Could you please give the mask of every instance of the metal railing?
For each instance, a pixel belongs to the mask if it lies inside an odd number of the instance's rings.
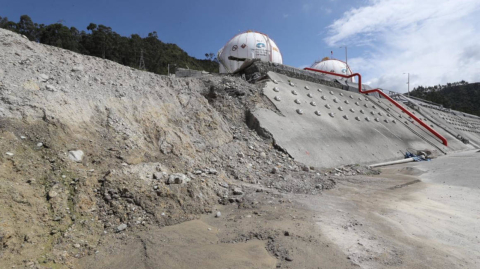
[[[307,70],[327,74],[341,77],[345,78],[358,77],[358,89],[360,93],[366,94],[376,92],[381,95],[388,100],[393,104],[404,112],[434,135],[441,140],[444,145],[448,147],[448,143],[445,137],[440,134],[429,126],[424,122],[409,111],[378,88],[372,90],[362,91],[361,76],[358,72],[350,75],[344,75],[320,70],[311,68],[303,68]]]

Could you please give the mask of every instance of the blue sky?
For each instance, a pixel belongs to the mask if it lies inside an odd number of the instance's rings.
[[[189,54],[202,59],[206,52],[216,52],[232,37],[240,31],[255,30],[268,34],[278,45],[283,55],[285,64],[297,67],[309,66],[317,59],[330,55],[330,51],[334,51],[334,57],[345,60],[345,52],[339,46],[348,45],[349,64],[354,72],[360,72],[366,82],[372,85],[402,92],[406,91],[406,72],[410,73],[411,85],[431,85],[462,80],[471,82],[480,81],[480,21],[477,15],[480,11],[480,0],[355,0],[281,1],[270,0],[216,1],[186,1],[182,0],[162,1],[140,0],[135,1],[91,0],[78,1],[52,0],[24,0],[20,1],[0,0],[0,15],[16,22],[23,13],[29,15],[34,22],[48,24],[63,20],[65,25],[84,30],[90,22],[107,25],[121,35],[139,34],[144,36],[155,30],[162,41],[177,44]]]

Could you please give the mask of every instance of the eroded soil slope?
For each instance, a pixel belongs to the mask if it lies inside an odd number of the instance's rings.
[[[150,230],[195,219],[205,213],[213,213],[215,206],[221,204],[244,208],[250,208],[257,201],[245,197],[246,193],[266,188],[281,193],[318,193],[333,186],[334,182],[312,167],[303,167],[283,152],[275,149],[267,133],[262,138],[245,124],[252,121],[248,112],[256,107],[269,107],[256,86],[234,77],[209,76],[201,79],[176,79],[128,68],[110,61],[81,55],[53,47],[37,44],[9,31],[0,29],[0,254],[2,268],[19,267],[72,267],[79,258],[95,254],[104,243],[126,239],[129,235],[144,234]]]

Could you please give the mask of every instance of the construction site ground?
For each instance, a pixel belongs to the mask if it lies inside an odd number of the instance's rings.
[[[297,93],[302,99],[303,118],[291,107],[275,101],[273,80],[268,77],[253,84],[238,76],[205,74],[198,78],[178,78],[158,75],[128,67],[103,59],[83,55],[33,42],[8,30],[0,29],[0,268],[358,268],[478,268],[480,256],[479,223],[480,185],[478,181],[480,155],[473,145],[457,141],[445,149],[410,122],[392,122],[383,105],[364,100],[365,112],[384,109],[378,121],[352,118],[361,113],[340,89],[329,89],[328,104],[339,111],[335,117],[327,116],[329,110],[315,85],[308,84],[318,92],[310,98],[303,82],[297,81]],[[369,162],[401,158],[406,147],[436,152],[439,157],[427,162],[411,163],[375,170],[363,165],[361,148],[367,145],[350,135],[362,133],[368,141]],[[446,118],[444,124],[454,123],[471,140],[477,139],[478,128],[462,116]],[[283,101],[295,104],[287,77],[272,74],[282,80]],[[329,144],[314,148],[315,141],[301,138],[307,132],[318,138],[321,134]],[[262,116],[293,127],[285,132],[275,124],[267,125]],[[322,116],[314,116],[314,106],[305,102],[315,99],[322,108]],[[346,105],[344,110],[334,107],[333,94]]]
[[[479,215],[480,187],[476,165],[480,160],[480,152],[471,151],[446,156],[427,162],[410,163],[383,168],[381,174],[373,176],[340,176],[335,178],[337,188],[324,192],[320,195],[284,194],[268,191],[254,192],[248,195],[258,202],[253,208],[240,208],[234,205],[215,207],[223,214],[218,218],[211,214],[203,216],[199,219],[161,229],[152,227],[146,232],[129,238],[115,239],[103,246],[97,254],[79,261],[84,268],[93,268],[98,265],[102,268],[354,268],[476,268],[480,263]]]

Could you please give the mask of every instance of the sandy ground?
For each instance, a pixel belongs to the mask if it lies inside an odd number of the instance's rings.
[[[106,241],[103,248],[93,255],[80,260],[75,267],[86,268],[232,268],[357,268],[346,255],[327,238],[321,234],[319,227],[314,220],[314,212],[306,209],[301,205],[288,200],[282,195],[264,192],[254,194],[258,206],[250,208],[239,208],[235,205],[219,206],[215,209],[223,213],[219,218],[212,215],[204,215],[199,219],[163,228],[151,226],[144,234],[126,235]]]
[[[411,163],[383,168],[380,176],[354,176],[337,178],[337,187],[319,195],[279,194],[272,192],[251,193],[256,205],[249,208],[239,208],[235,205],[217,206],[222,215],[218,219],[212,215],[206,215],[196,220],[160,229],[153,227],[143,234],[118,238],[110,242],[96,254],[81,260],[79,266],[86,268],[288,268],[479,268],[480,264],[480,180],[479,174],[480,152],[464,152],[438,158],[429,162]]]

